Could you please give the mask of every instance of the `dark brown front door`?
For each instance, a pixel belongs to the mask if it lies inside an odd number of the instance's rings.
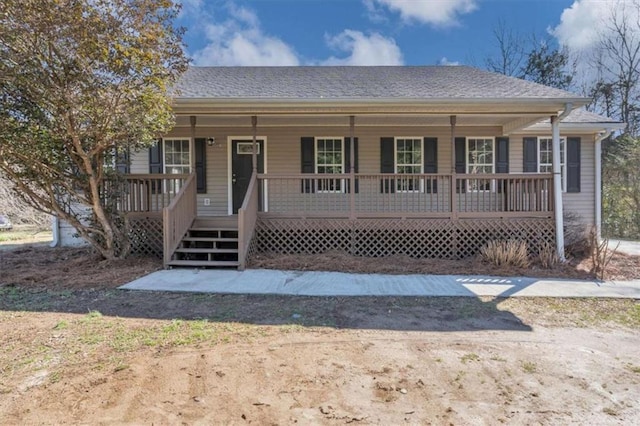
[[[253,168],[252,165],[252,140],[232,140],[232,188],[233,214],[236,214],[241,207],[247,190],[249,185]],[[264,173],[264,141],[258,140],[258,173]]]

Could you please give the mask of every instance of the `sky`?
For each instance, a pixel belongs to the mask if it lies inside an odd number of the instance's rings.
[[[579,50],[589,50],[597,41],[596,28],[602,25],[604,19],[620,6],[620,2],[629,4],[632,0],[183,0],[183,6],[177,24],[186,28],[185,40],[188,54],[194,65],[245,66],[312,65],[454,65],[462,64],[483,67],[487,57],[495,56],[497,48],[493,31],[500,20],[525,37],[532,35]]]

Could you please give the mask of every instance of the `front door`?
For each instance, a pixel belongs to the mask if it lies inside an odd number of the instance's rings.
[[[232,192],[233,214],[237,214],[243,203],[250,181],[253,169],[252,164],[252,140],[232,140],[232,155]],[[264,173],[264,140],[257,140],[258,158],[258,173]]]

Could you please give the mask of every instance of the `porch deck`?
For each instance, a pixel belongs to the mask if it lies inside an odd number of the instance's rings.
[[[548,174],[457,175],[435,174],[406,175],[390,174],[351,174],[326,176],[314,174],[286,175],[254,174],[237,215],[217,217],[198,216],[194,175],[137,175],[124,177],[118,197],[105,197],[105,202],[110,202],[140,224],[134,231],[138,243],[162,229],[162,251],[165,266],[170,265],[183,241],[194,230],[237,231],[238,266],[242,270],[250,256],[262,251],[285,253],[318,253],[330,250],[343,250],[358,256],[383,256],[402,254],[415,257],[456,258],[472,255],[489,240],[515,238],[527,241],[534,252],[542,244],[553,244],[554,236],[552,175]]]

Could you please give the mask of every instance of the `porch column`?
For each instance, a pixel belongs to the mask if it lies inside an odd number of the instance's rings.
[[[456,221],[457,217],[456,187],[457,180],[456,171],[456,151],[455,136],[456,132],[455,129],[457,121],[457,115],[450,115],[451,137],[451,171],[450,192],[451,214],[451,219]]]
[[[354,138],[355,116],[351,115],[349,118],[350,126],[350,170],[349,169],[350,177],[350,219],[355,219],[355,153],[355,140]]]
[[[189,145],[190,143],[189,149],[191,154],[190,157],[190,168],[191,172],[195,172],[196,168],[195,155],[195,148],[196,126],[197,117],[193,115],[190,118],[190,140]]]
[[[254,174],[257,173],[257,163],[258,165],[257,158],[257,116],[251,116],[252,130],[252,169]]]
[[[550,116],[552,128],[552,157],[553,179],[554,211],[556,230],[556,235],[557,253],[558,257],[561,261],[565,261],[564,250],[563,212],[562,195],[562,181],[560,159],[560,136],[558,115]]]

